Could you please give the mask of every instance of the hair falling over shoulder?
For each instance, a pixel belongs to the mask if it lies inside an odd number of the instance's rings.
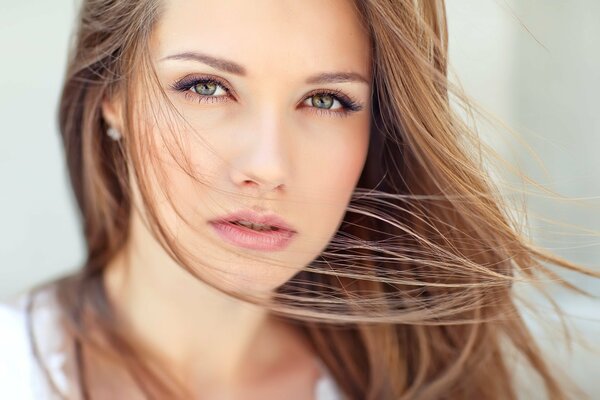
[[[356,9],[371,37],[373,77],[371,140],[367,161],[341,226],[323,253],[289,282],[282,286],[265,308],[299,326],[349,399],[517,399],[508,353],[518,354],[541,380],[549,399],[564,399],[568,396],[537,346],[518,309],[513,291],[514,282],[535,283],[544,277],[556,278],[547,264],[595,276],[599,275],[540,250],[526,240],[483,162],[488,151],[451,105],[451,99],[471,111],[467,98],[447,79],[448,36],[444,0],[356,0]],[[59,294],[70,331],[85,352],[98,352],[122,364],[149,398],[185,398],[182,389],[123,331],[113,314],[102,280],[103,269],[127,241],[129,216],[133,210],[130,177],[135,175],[154,233],[183,268],[194,270],[193,258],[164,232],[149,195],[145,175],[148,168],[143,139],[126,133],[141,129],[135,118],[136,107],[153,106],[132,95],[137,84],[158,86],[147,51],[151,32],[162,10],[156,0],[83,0],[59,107],[59,120],[72,186],[80,209],[88,256],[80,272],[59,281]],[[124,94],[123,112],[127,119],[123,140],[113,141],[104,133],[108,127],[101,114],[101,104],[104,98]],[[80,365],[83,385],[85,381],[85,358]]]

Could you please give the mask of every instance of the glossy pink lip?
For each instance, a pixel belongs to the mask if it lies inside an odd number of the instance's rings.
[[[232,244],[245,248],[255,250],[274,251],[281,250],[288,246],[297,232],[281,218],[274,214],[261,214],[251,210],[243,210],[209,221],[212,226],[223,239]],[[244,221],[276,227],[276,230],[266,231],[257,231],[250,228],[234,224],[232,224],[237,221]]]
[[[275,226],[283,230],[295,232],[296,231],[281,218],[275,214],[262,214],[250,209],[246,209],[223,216],[210,221],[213,222],[225,222],[246,221],[259,224]]]

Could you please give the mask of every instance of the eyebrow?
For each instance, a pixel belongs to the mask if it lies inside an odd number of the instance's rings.
[[[177,54],[170,55],[160,59],[159,61],[174,60],[193,61],[203,63],[219,70],[236,75],[242,76],[246,76],[246,69],[241,65],[235,62],[221,58],[219,58],[202,53],[194,52],[186,52]],[[306,83],[311,84],[333,83],[354,82],[364,83],[368,85],[369,81],[361,74],[354,72],[327,72],[311,76],[306,79]]]

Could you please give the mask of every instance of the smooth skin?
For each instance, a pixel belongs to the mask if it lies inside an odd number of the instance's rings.
[[[156,199],[161,220],[174,239],[204,262],[197,269],[198,275],[215,284],[255,293],[268,293],[286,282],[320,254],[338,228],[366,160],[369,139],[371,80],[369,40],[352,2],[347,0],[167,0],[150,44],[157,74],[170,99],[189,125],[179,124],[177,134],[186,139],[186,156],[207,185],[199,185],[182,170],[159,145],[157,149],[172,201],[164,201],[163,186],[151,188]],[[312,399],[316,380],[320,374],[315,361],[317,357],[292,329],[275,321],[262,309],[234,300],[188,273],[172,259],[150,233],[137,212],[132,215],[130,237],[122,252],[109,264],[104,282],[119,315],[139,341],[159,354],[164,365],[186,382],[198,398],[223,399]],[[273,253],[236,248],[220,240],[207,221],[233,211],[251,208],[276,212],[299,232],[289,247]],[[151,128],[132,135],[151,135],[167,145],[175,143],[167,118],[141,114]],[[107,99],[103,105],[103,117],[118,130],[124,126],[117,99]],[[226,85],[200,84],[183,91],[173,89],[173,83],[192,77],[214,78]],[[344,114],[345,107],[335,98],[317,93],[334,90],[354,100],[357,110]],[[325,74],[337,74],[335,79],[317,81]],[[263,257],[265,262],[245,258],[244,254]],[[175,209],[180,211],[190,225],[182,222]],[[267,261],[281,263],[285,268],[275,267]],[[133,202],[142,207],[138,193]]]

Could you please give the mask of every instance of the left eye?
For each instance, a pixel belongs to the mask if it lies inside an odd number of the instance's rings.
[[[316,108],[332,110],[342,108],[343,105],[341,103],[336,97],[331,94],[325,93],[319,93],[314,95],[313,95],[305,100],[303,104],[311,106]]]
[[[219,83],[211,81],[202,81],[190,87],[190,90],[200,95],[207,96],[213,96],[226,94],[227,92]]]

